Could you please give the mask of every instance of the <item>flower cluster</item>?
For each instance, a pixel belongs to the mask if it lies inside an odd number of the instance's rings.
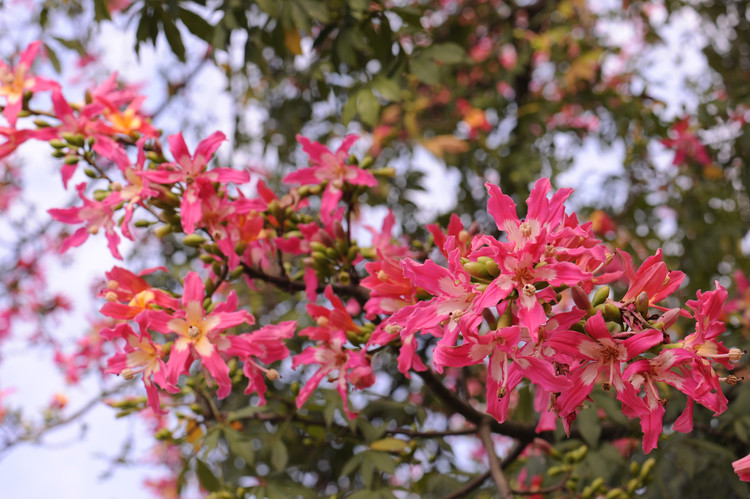
[[[487,183],[488,211],[497,228],[483,233],[475,223],[468,227],[454,214],[446,230],[428,225],[434,241],[433,252],[420,252],[393,236],[394,214],[388,213],[380,230],[357,225],[358,196],[379,187],[378,176],[388,176],[389,169],[376,170],[347,156],[358,136],[348,134],[336,151],[298,135],[297,139],[311,164],[285,176],[290,191],[279,198],[260,178],[251,189],[250,172],[212,165],[216,151],[227,138],[221,131],[212,133],[191,152],[181,132],[167,137],[169,156],[165,155],[159,133],[140,109],[144,99],[132,88],[118,86],[115,76],[88,92],[84,105],[67,103],[57,83],[29,75],[39,43],[29,46],[14,69],[0,62],[0,90],[8,127],[1,127],[0,159],[31,138],[49,142],[56,157],[65,159],[61,171],[64,186],[77,174],[77,164],[84,162],[89,180],[75,184],[81,205],[48,210],[52,219],[79,227],[60,244],[63,252],[103,230],[112,255],[121,260],[120,235],[136,241],[137,228],[153,227],[155,236],[183,233],[182,244],[194,248],[205,268],[186,272],[180,293],[150,284],[149,276],[163,267],[136,273],[121,267],[112,268],[99,295],[106,301],[99,311],[108,319],[97,339],[88,338],[73,357],[60,354],[58,362],[73,380],[91,362],[106,356],[111,341],[118,350],[107,360],[107,371],[129,379],[141,374],[150,408],[164,415],[160,395],[180,392],[183,376],[195,373],[198,361],[220,400],[229,396],[244,373],[247,394],[256,393],[260,404],[266,404],[267,383],[280,377],[271,364],[290,359],[292,369],[310,365],[311,373],[295,399],[301,410],[324,379],[334,384],[349,419],[358,416],[349,399],[349,389],[371,387],[377,378],[372,359],[382,352],[397,352],[397,369],[408,378],[415,372],[475,366],[486,375],[484,394],[472,391],[473,403],[502,423],[510,417],[519,387],[531,387],[538,416],[537,431],[553,430],[560,421],[567,432],[597,386],[614,393],[627,417],[640,419],[645,453],[654,449],[664,426],[664,383],[687,395],[687,406],[673,426],[676,431],[690,432],[695,402],[718,414],[728,409],[721,383],[735,383],[738,377],[726,374],[744,353],[722,344],[722,311],[728,292],[719,284],[681,306],[676,295],[686,275],[668,269],[659,250],[636,269],[629,254],[606,246],[597,236],[593,223],[582,223],[564,208],[572,189],[554,191],[548,178],[538,179],[528,199],[525,219],[519,217],[517,204],[496,185]],[[296,320],[255,328],[255,317],[239,302],[242,289],[254,289],[261,280],[286,292],[305,292],[309,325],[297,332]],[[34,113],[27,94],[50,91],[54,112],[38,113],[37,130],[17,129],[18,116]],[[486,129],[484,115],[464,102],[460,110],[472,136]],[[679,129],[684,143],[666,144],[705,164],[700,148]],[[353,236],[357,228],[370,230],[372,244],[361,248]],[[679,320],[690,324],[689,334],[679,337],[671,328]],[[746,458],[734,464],[742,479],[748,479]],[[293,355],[287,345],[292,337],[301,350]],[[485,59],[479,43],[471,57]],[[1,313],[0,321],[10,322],[9,312]]]
[[[471,236],[456,222],[446,235],[436,237],[445,266],[430,258],[421,264],[409,258],[379,266],[368,264],[371,276],[362,283],[373,291],[365,308],[371,313],[388,315],[370,339],[371,344],[386,344],[398,336],[400,341],[399,368],[403,373],[428,369],[417,356],[417,333],[438,338],[432,357],[436,370],[488,363],[485,400],[487,412],[503,423],[507,418],[513,392],[527,380],[536,392],[536,406],[540,413],[538,431],[554,429],[558,418],[568,430],[596,385],[615,392],[625,415],[639,418],[644,432],[643,448],[646,453],[655,448],[662,429],[665,399],[660,396],[657,382],[665,382],[688,396],[688,406],[674,426],[679,431],[692,431],[692,404],[696,402],[719,414],[728,407],[715,365],[728,369],[743,356],[741,351],[724,347],[719,337],[725,328],[719,317],[728,293],[717,282],[715,290],[699,294],[697,300],[687,302],[690,312],[680,308],[663,308],[659,304],[671,299],[686,276],[681,272],[668,270],[660,251],[635,269],[627,253],[614,254],[595,236],[590,223],[582,224],[563,209],[571,190],[563,188],[549,197],[550,181],[541,178],[530,194],[526,219],[519,219],[515,202],[495,185],[488,184],[488,212],[494,219],[502,237],[479,234]],[[694,332],[679,340],[668,330],[682,315],[695,321]],[[607,283],[623,282],[625,294],[615,300]]]

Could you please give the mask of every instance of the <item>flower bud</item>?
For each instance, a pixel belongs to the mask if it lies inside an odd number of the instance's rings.
[[[497,262],[493,259],[489,257],[479,257],[478,261],[483,263],[488,274],[493,278],[499,276],[501,272]]]
[[[164,224],[166,225],[161,225],[157,226],[154,230],[154,234],[159,238],[163,238],[169,234],[173,232],[173,227],[169,224]]]
[[[477,261],[469,261],[463,265],[464,269],[472,276],[477,278],[484,279],[491,277],[486,270],[485,265]]]
[[[648,315],[649,301],[649,297],[646,291],[642,291],[635,299],[635,304],[636,310],[644,316],[644,317]]]
[[[388,178],[395,178],[396,174],[395,168],[391,167],[386,167],[372,170],[372,174],[377,177]]]
[[[572,298],[574,302],[578,308],[589,313],[591,310],[591,303],[587,295],[581,287],[576,285],[570,288]]]
[[[197,233],[193,233],[184,237],[182,240],[182,243],[187,246],[196,248],[202,245],[205,241],[207,240]]]
[[[63,141],[59,139],[53,139],[49,141],[49,143],[53,148],[58,149],[63,149],[67,147],[67,144]]]
[[[603,303],[604,303],[609,296],[610,292],[610,286],[605,285],[597,289],[591,301],[591,305],[594,307]]]
[[[79,161],[79,157],[75,155],[67,155],[64,160],[64,163],[68,165],[74,165],[78,163]]]

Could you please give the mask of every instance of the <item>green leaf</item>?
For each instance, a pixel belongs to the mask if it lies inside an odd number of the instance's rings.
[[[252,406],[247,406],[242,408],[235,411],[230,412],[226,421],[230,422],[248,417],[253,416],[266,410],[264,407]]]
[[[391,101],[401,101],[401,88],[394,80],[381,76],[376,76],[372,83],[372,87],[384,98]]]
[[[58,74],[61,73],[61,65],[58,57],[54,50],[52,50],[45,42],[44,47],[45,45],[47,55],[53,67]]]
[[[244,436],[237,431],[231,428],[226,428],[223,430],[230,452],[235,455],[242,458],[246,463],[252,465],[255,461],[255,452],[250,441],[245,440]]]
[[[86,55],[87,51],[80,40],[73,39],[69,40],[59,37],[54,37],[55,40],[65,47],[69,49],[73,50],[77,53],[82,56]]]
[[[590,407],[580,411],[579,415],[577,417],[578,426],[585,442],[592,448],[596,448],[601,432],[601,427],[596,407]]]
[[[160,13],[164,34],[172,51],[180,61],[185,61],[185,48],[180,33],[173,20],[169,17],[165,11],[161,10]]]
[[[289,459],[287,448],[281,440],[277,440],[272,444],[271,455],[271,463],[274,468],[278,471],[283,471],[288,463],[288,457]]]
[[[442,43],[431,46],[424,51],[429,54],[430,57],[437,61],[447,64],[455,64],[465,61],[466,54],[463,48],[457,44],[453,43]]]
[[[413,74],[423,82],[429,84],[436,84],[440,81],[439,70],[435,63],[426,57],[418,56],[411,60],[411,70]]]
[[[97,22],[105,20],[111,20],[109,9],[109,0],[94,0],[94,7],[95,19]]]
[[[362,459],[362,464],[360,468],[360,473],[362,477],[364,484],[366,488],[371,489],[374,472],[374,464],[371,457],[372,452],[364,452]]]
[[[196,461],[196,472],[201,486],[209,492],[215,492],[219,490],[221,486],[219,480],[205,463],[198,458]]]
[[[408,447],[408,442],[403,440],[392,437],[386,437],[386,438],[372,442],[370,445],[370,448],[376,451],[393,452],[400,452]]]
[[[356,114],[357,106],[357,94],[355,93],[350,95],[347,101],[343,106],[341,116],[341,120],[344,125],[348,125],[348,124]],[[327,424],[330,428],[330,423],[326,417]]]
[[[221,431],[218,427],[212,427],[203,438],[203,443],[202,448],[207,452],[209,452],[217,447]]]
[[[350,457],[344,465],[341,470],[340,476],[342,477],[350,474],[360,467],[362,463],[363,453],[359,453],[361,454],[356,454]]]
[[[330,14],[329,10],[324,3],[316,0],[298,0],[299,3],[309,16],[322,23],[326,24],[330,22]]]
[[[179,18],[188,30],[194,35],[209,43],[211,43],[213,39],[213,33],[214,27],[201,16],[187,9],[180,7],[179,10]]]
[[[380,105],[376,97],[370,90],[364,89],[359,92],[357,110],[363,122],[368,125],[373,126],[377,123],[379,117]]]
[[[369,459],[373,465],[382,471],[388,473],[393,473],[395,470],[395,463],[393,457],[388,454],[384,452],[370,451],[368,454]]]

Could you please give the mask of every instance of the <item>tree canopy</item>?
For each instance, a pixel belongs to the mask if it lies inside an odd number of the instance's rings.
[[[114,417],[144,417],[152,426],[155,452],[163,456],[164,480],[148,483],[157,496],[180,497],[197,489],[213,498],[325,496],[350,497],[745,497],[750,441],[745,376],[748,332],[750,181],[744,161],[750,152],[750,7],[739,1],[439,1],[287,0],[40,2],[0,46],[0,203],[4,228],[0,296],[0,337],[47,349],[69,383],[100,377]],[[101,237],[119,263],[102,276],[89,300],[96,313],[74,344],[57,338],[53,322],[81,298],[46,291],[46,265],[75,262],[78,247]],[[0,450],[7,452],[77,418],[58,398],[40,418],[9,404],[0,405]],[[72,202],[41,213],[32,207],[36,179],[23,172],[31,149],[43,150]],[[106,40],[115,31],[139,57],[155,57],[159,68],[144,90],[122,69],[108,67]],[[195,112],[203,105],[217,116]]]

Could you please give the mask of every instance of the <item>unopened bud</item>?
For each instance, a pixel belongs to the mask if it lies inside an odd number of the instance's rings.
[[[205,241],[207,240],[197,233],[193,233],[184,237],[182,240],[182,243],[190,247],[198,247],[202,245]]]
[[[654,468],[656,464],[655,458],[651,457],[644,462],[641,468],[640,474],[639,476],[642,481],[648,478],[650,474]]]
[[[635,304],[636,310],[644,316],[648,315],[649,301],[649,297],[646,291],[641,291],[643,292],[639,293],[635,300]]]
[[[591,310],[591,303],[587,295],[581,287],[576,285],[570,288],[572,298],[577,307],[582,310],[588,312]]]
[[[63,141],[59,139],[53,139],[49,141],[49,144],[54,148],[59,150],[64,148],[68,145]]]
[[[372,174],[377,177],[387,178],[391,178],[395,177],[396,173],[395,168],[391,167],[385,167],[377,169],[371,171]]]
[[[78,163],[79,161],[79,157],[75,155],[69,155],[65,157],[64,162],[65,164],[70,165],[74,165]]]
[[[472,276],[482,279],[485,279],[490,277],[489,273],[487,272],[484,264],[477,262],[469,261],[463,265],[464,269]]]
[[[610,292],[610,286],[605,285],[599,288],[598,288],[593,297],[591,301],[592,306],[595,307],[600,304],[604,303],[609,296]]]

